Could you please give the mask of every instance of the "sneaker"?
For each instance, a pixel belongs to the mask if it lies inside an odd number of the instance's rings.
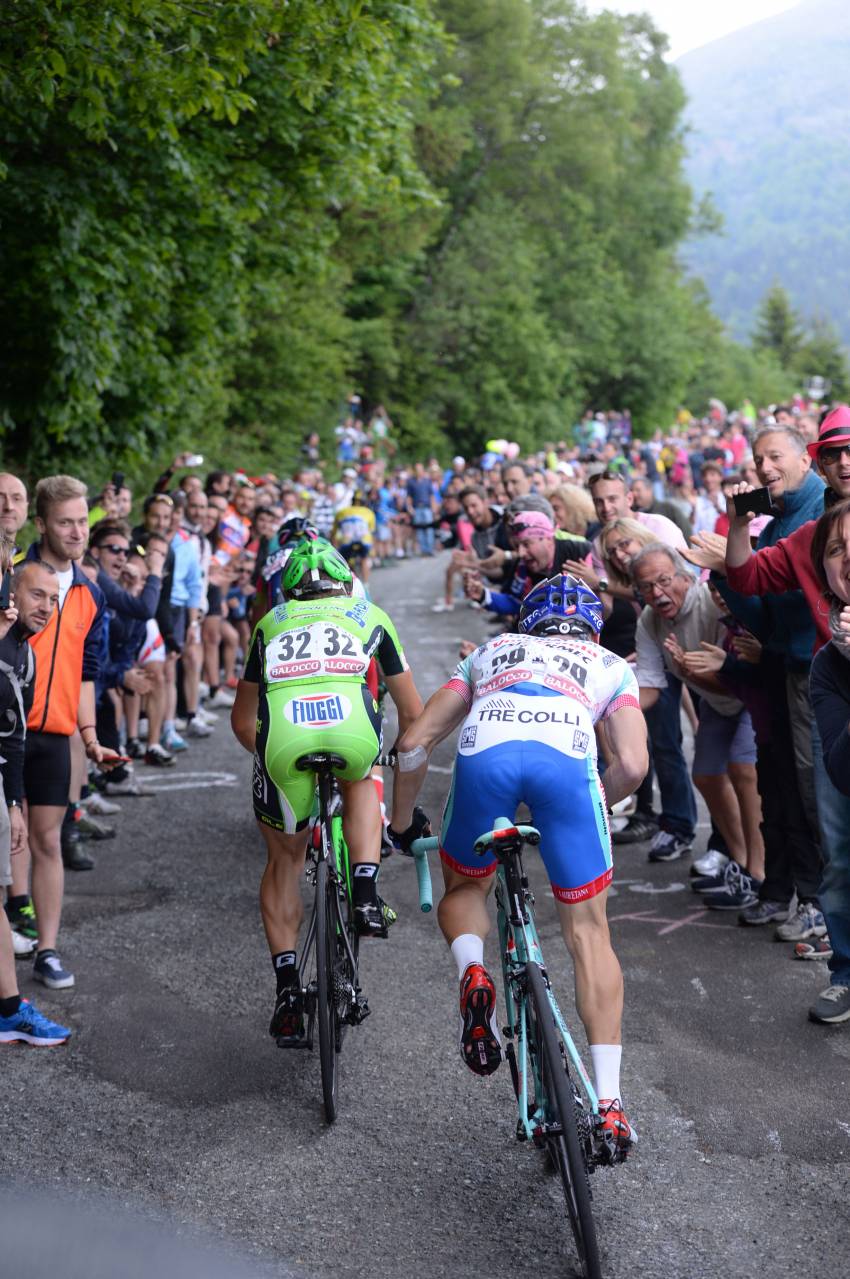
[[[691,888],[694,893],[702,894],[725,887],[730,878],[734,878],[743,873],[743,868],[736,862],[730,860],[717,874],[695,877],[691,882]]]
[[[502,1047],[496,1017],[496,989],[490,977],[483,965],[473,963],[466,968],[460,982],[460,1053],[464,1062],[473,1073],[484,1076],[492,1074],[498,1067],[502,1058]]]
[[[278,1040],[295,1041],[303,1038],[305,1032],[304,1023],[304,995],[300,986],[292,985],[278,993],[272,1018],[269,1027],[269,1034]]]
[[[612,842],[616,844],[620,843],[624,844],[642,842],[652,839],[659,833],[657,821],[653,817],[636,812],[631,815],[623,828],[612,832]]]
[[[9,1017],[0,1017],[0,1043],[24,1042],[34,1046],[57,1046],[66,1042],[72,1033],[69,1029],[52,1022],[29,1001],[22,999],[18,1012]]]
[[[766,900],[762,900],[744,909],[739,916],[739,924],[754,926],[786,921],[788,917],[789,909],[788,905],[780,902]]]
[[[13,949],[16,958],[21,958],[32,957],[37,945],[37,939],[28,937],[12,929]]]
[[[110,816],[121,812],[121,806],[106,799],[99,791],[94,791],[89,795],[80,801],[79,806],[85,813],[97,816]]]
[[[153,767],[165,768],[173,766],[175,762],[173,755],[166,750],[162,745],[156,743],[149,746],[144,753],[144,761],[145,765]]]
[[[235,676],[230,676],[225,682],[224,687],[233,690],[234,694],[238,687],[239,679]]]
[[[134,759],[138,759],[142,757],[144,753],[144,748],[141,741],[138,737],[132,737],[127,739],[125,754]]]
[[[94,859],[80,847],[80,840],[78,835],[76,841],[70,841],[63,837],[62,842],[62,861],[65,869],[75,872],[83,872],[92,870],[95,865]]]
[[[100,841],[114,838],[116,833],[115,828],[106,824],[87,812],[82,812],[74,825],[81,838],[98,840]]]
[[[38,936],[37,922],[33,904],[30,902],[23,906],[13,909],[6,903],[5,908],[8,920],[13,931],[27,938],[36,940]]]
[[[595,1138],[603,1148],[606,1162],[619,1162],[625,1159],[638,1143],[638,1134],[624,1113],[620,1099],[598,1099],[598,1116],[595,1121]]]
[[[648,858],[649,862],[667,862],[676,860],[692,848],[693,838],[683,837],[667,831],[659,830],[651,842]]]
[[[756,880],[734,863],[738,874],[730,874],[722,887],[702,893],[702,902],[708,909],[721,910],[742,910],[759,902],[758,891],[761,881]]]
[[[209,708],[215,708],[228,709],[232,708],[235,698],[235,693],[225,686],[220,686],[213,697],[209,698],[204,705],[204,713],[207,714]]]
[[[388,937],[388,928],[397,919],[397,914],[378,897],[378,901],[355,905],[354,910],[355,926],[358,936],[384,938]]]
[[[211,736],[215,730],[196,715],[187,723],[186,733],[187,737],[204,738]]]
[[[822,912],[812,902],[799,902],[795,914],[784,923],[779,925],[776,930],[775,937],[777,941],[792,942],[803,941],[813,937],[822,937],[828,932]]]
[[[818,998],[809,1010],[809,1019],[826,1024],[837,1024],[850,1019],[850,986],[835,984],[829,986]]]
[[[188,745],[185,741],[176,731],[173,730],[163,734],[162,741],[162,747],[167,753],[172,754],[182,752],[188,750]]]
[[[815,938],[810,941],[802,941],[795,944],[792,958],[799,960],[830,960],[833,956],[833,948],[827,934],[820,938]]]
[[[39,952],[36,956],[33,966],[33,978],[43,984],[50,989],[63,989],[73,987],[75,983],[74,975],[63,969],[61,961],[55,950],[49,949]]]
[[[195,721],[199,720],[203,723],[209,725],[213,725],[218,722],[220,717],[218,713],[207,708],[207,704],[199,703],[198,709],[195,715]]]
[[[437,613],[449,612],[454,611],[454,602],[450,603],[443,601],[438,601],[431,609],[432,612]]]
[[[693,862],[690,871],[691,877],[715,876],[721,873],[730,860],[727,855],[716,849],[708,848],[704,854]]]
[[[131,771],[124,780],[116,782],[106,781],[106,795],[118,795],[139,797],[155,795],[155,791],[138,780]]]

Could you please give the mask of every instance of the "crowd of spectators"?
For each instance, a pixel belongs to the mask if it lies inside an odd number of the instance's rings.
[[[343,512],[364,511],[362,557],[399,575],[399,591],[411,580],[398,563],[441,553],[446,570],[435,612],[474,607],[511,630],[528,589],[559,570],[581,576],[604,601],[603,645],[635,664],[653,762],[628,814],[615,823],[614,842],[644,846],[650,864],[692,856],[692,885],[707,909],[734,911],[746,927],[770,926],[797,958],[827,961],[832,979],[809,1013],[824,1023],[850,1019],[850,410],[840,405],[826,415],[804,402],[757,411],[747,403],[731,414],[714,401],[710,417],[697,423],[686,414],[648,441],[634,438],[628,413],[587,414],[564,439],[528,453],[495,438],[476,459],[399,461],[393,423],[381,405],[366,420],[361,399],[352,395],[334,437],[335,462],[323,461],[319,434],[304,435],[298,467],[287,477],[205,469],[200,455],[179,454],[145,495],[116,475],[94,498],[80,479],[59,474],[38,480],[31,498],[20,476],[0,475],[0,674],[3,797],[0,803],[0,885],[6,889],[5,914],[0,911],[0,1025],[22,1015],[13,957],[32,957],[34,978],[54,990],[75,983],[58,950],[65,872],[92,871],[91,842],[114,838],[121,804],[156,795],[150,779],[215,731],[217,715],[231,706],[254,620],[269,605],[279,530],[304,517],[333,539]],[[711,818],[707,846],[696,849],[698,795]],[[68,1032],[55,1025],[34,1042],[61,1042]],[[19,544],[31,515],[35,532],[27,547]],[[601,733],[601,767],[611,755]]]

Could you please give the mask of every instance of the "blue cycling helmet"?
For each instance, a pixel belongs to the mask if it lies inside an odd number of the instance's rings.
[[[518,628],[522,634],[554,635],[571,635],[581,638],[596,639],[603,628],[603,611],[601,601],[582,579],[571,574],[561,573],[537,584],[523,598]]]

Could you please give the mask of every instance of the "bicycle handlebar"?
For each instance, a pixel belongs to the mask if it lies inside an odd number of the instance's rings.
[[[411,851],[415,862],[419,891],[420,910],[424,913],[431,912],[433,903],[431,877],[427,854],[439,847],[439,838],[431,836],[420,838],[412,842]]]

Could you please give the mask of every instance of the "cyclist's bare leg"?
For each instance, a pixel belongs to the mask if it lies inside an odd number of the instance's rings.
[[[364,585],[368,584],[371,568],[371,559],[367,554],[359,557],[357,569],[357,573]]]
[[[348,848],[352,864],[380,863],[381,825],[380,805],[373,780],[371,774],[362,780],[350,782],[340,781],[343,804],[343,831]]]
[[[577,1010],[586,1030],[589,1043],[613,1045],[621,1043],[621,1024],[623,1004],[623,979],[620,966],[611,944],[606,912],[607,889],[591,898],[575,903],[558,902],[562,933],[574,965]]]
[[[300,880],[304,868],[308,831],[304,830],[293,834],[286,834],[263,823],[257,823],[267,848],[268,860],[260,885],[260,905],[263,924],[270,951],[274,955],[284,951],[295,950],[300,926],[303,916],[303,905],[300,889]]]
[[[490,916],[487,906],[487,897],[495,885],[496,874],[478,877],[466,876],[442,863],[445,888],[444,895],[438,907],[438,922],[449,946],[461,935],[472,934],[484,939],[490,931]]]

